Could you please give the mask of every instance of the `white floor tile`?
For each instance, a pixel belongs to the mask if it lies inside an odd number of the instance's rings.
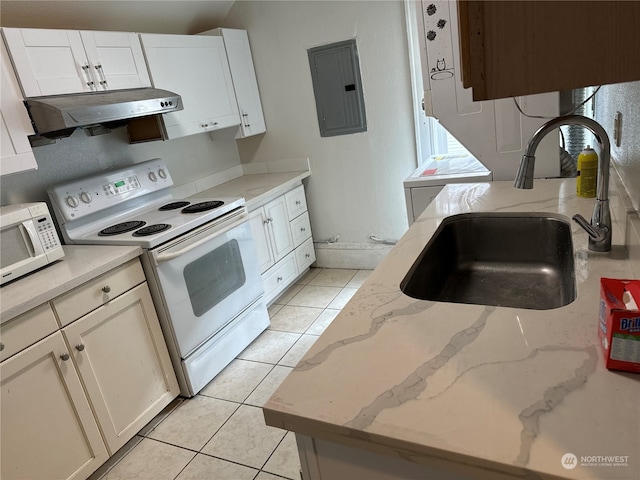
[[[275,300],[273,304],[285,305],[305,286],[300,284],[293,284],[279,297]]]
[[[202,452],[207,454],[259,469],[263,466],[286,433],[284,430],[279,429],[265,425],[262,409],[242,404],[234,414],[203,449]]]
[[[317,336],[304,334],[280,361],[279,364],[291,367],[295,367],[302,358],[313,344],[318,338]]]
[[[277,365],[273,369],[245,401],[244,403],[260,407],[262,407],[286,377],[293,369],[289,367]]]
[[[278,362],[302,335],[295,333],[274,331],[270,330],[266,330],[237,357],[242,359],[268,363],[277,364]]]
[[[237,403],[201,396],[196,396],[183,402],[161,423],[147,436],[177,446],[199,451],[210,439],[213,435],[229,418],[238,407]]]
[[[128,480],[132,479],[149,480],[173,480],[197,453],[154,440],[145,438],[103,477],[103,480]]]
[[[262,471],[261,471],[255,479],[256,480],[282,480],[282,477],[278,476]],[[297,476],[290,480],[296,480],[300,479],[300,475],[298,473],[298,476]]]
[[[320,273],[323,269],[321,268],[310,268],[305,275],[295,281],[296,284],[306,285],[307,284]]]
[[[324,269],[312,279],[308,282],[309,285],[338,287],[345,287],[352,278],[357,274],[358,270],[342,269]]]
[[[249,395],[267,375],[273,367],[272,365],[258,362],[239,359],[235,359],[206,386],[201,390],[200,394],[210,397],[213,397],[242,403]]]
[[[270,330],[285,331],[297,333],[304,333],[322,312],[322,309],[313,307],[303,307],[299,306],[285,305],[271,319]]]
[[[300,463],[295,436],[294,432],[288,432],[273,454],[269,459],[263,468],[263,470],[292,479],[300,478]]]
[[[332,301],[328,306],[328,308],[336,309],[341,310],[359,289],[347,287],[342,289],[339,293]]]
[[[359,288],[369,276],[372,272],[372,270],[359,270],[356,274],[349,282],[346,286],[348,287]]]
[[[198,454],[179,475],[175,480],[253,480],[258,472],[258,470],[201,454]]]
[[[317,335],[321,335],[324,331],[340,312],[340,310],[336,309],[324,309],[322,312],[310,327],[307,329],[306,334]]]
[[[313,307],[320,308],[326,308],[341,291],[341,287],[332,287],[324,286],[306,285],[288,302],[288,305]]]
[[[275,303],[268,307],[268,312],[269,318],[272,318],[281,308],[282,310],[283,305],[277,304],[276,305]]]

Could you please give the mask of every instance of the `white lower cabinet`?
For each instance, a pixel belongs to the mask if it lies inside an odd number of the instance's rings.
[[[265,301],[268,305],[315,261],[315,254],[303,185],[299,185],[284,194],[250,211],[250,223],[254,240],[257,250],[265,292]]]
[[[0,396],[1,442],[0,452],[2,460],[0,476],[3,480],[24,479],[84,479],[99,467],[109,457],[89,403],[61,333],[56,332],[0,364],[1,386]]]
[[[1,475],[2,480],[21,479],[85,479],[131,438],[179,394],[179,389],[149,291],[139,260],[135,259],[35,309],[0,326],[2,351],[17,352],[0,363],[1,392],[0,413]],[[67,318],[72,310],[74,318]]]

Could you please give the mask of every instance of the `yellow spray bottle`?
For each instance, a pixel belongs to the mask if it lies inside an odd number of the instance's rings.
[[[577,165],[576,194],[580,197],[596,197],[597,178],[598,157],[596,152],[588,145],[578,156]]]

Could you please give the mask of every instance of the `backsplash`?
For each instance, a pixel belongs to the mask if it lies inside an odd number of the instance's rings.
[[[603,86],[596,96],[596,118],[607,131],[611,139],[612,149],[611,153],[616,169],[619,173],[636,212],[640,211],[640,82],[623,83]],[[622,112],[622,130],[620,147],[616,146],[613,137],[613,128],[616,112]]]
[[[100,172],[129,165],[154,158],[161,158],[165,160],[176,185],[182,185],[241,164],[234,136],[236,130],[215,132],[215,136],[202,134],[166,141],[158,141],[132,145],[128,143],[126,128],[118,128],[108,134],[91,137],[83,130],[76,130],[70,137],[61,139],[54,144],[34,148],[39,170],[19,173],[0,177],[0,204],[7,204],[48,200],[46,190],[50,186]]]

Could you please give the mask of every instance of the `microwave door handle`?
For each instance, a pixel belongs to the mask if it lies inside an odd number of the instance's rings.
[[[37,237],[36,228],[33,221],[29,220],[21,223],[20,228],[21,232],[30,255],[33,257],[36,257],[44,254],[44,251],[42,247],[41,243]]]
[[[172,260],[185,254],[195,249],[214,238],[223,234],[233,229],[247,221],[246,215],[242,215],[239,220],[227,226],[208,235],[181,249],[172,252],[160,253],[155,256],[156,266],[160,263]]]

